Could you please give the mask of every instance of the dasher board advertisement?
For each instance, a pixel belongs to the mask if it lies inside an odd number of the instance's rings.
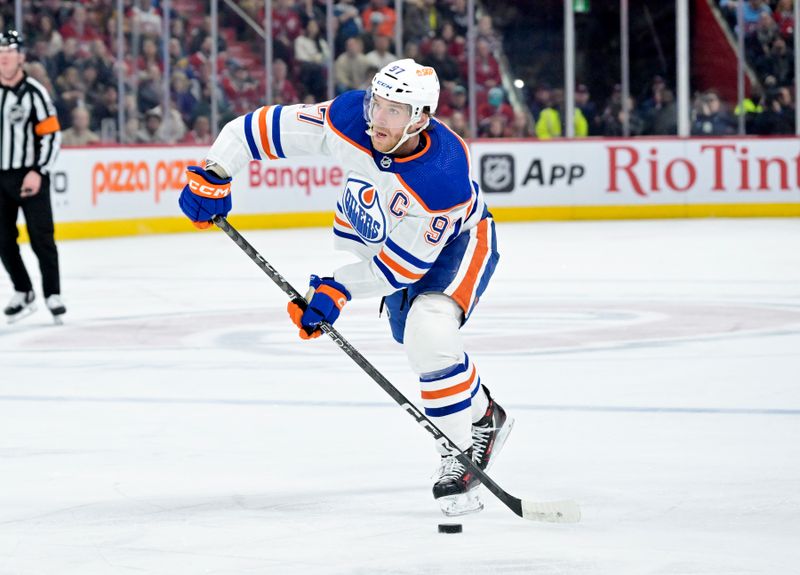
[[[470,143],[472,174],[486,195],[486,201],[498,221],[509,220],[735,216],[800,216],[800,141],[796,138],[692,139],[641,139],[553,140],[475,140]],[[185,182],[185,167],[202,163],[207,146],[165,147],[123,147],[64,148],[50,177],[57,233],[61,238],[135,234],[192,230],[178,208],[178,196]],[[330,225],[336,197],[349,176],[329,158],[310,156],[283,160],[252,162],[233,178],[233,215],[243,227],[292,227]]]
[[[690,207],[735,205],[740,212],[748,205],[777,205],[789,215],[796,215],[800,199],[800,141],[796,138],[770,139],[714,139],[569,140],[510,142],[479,140],[471,144],[473,168],[490,206],[541,207],[585,207],[608,208],[607,215],[614,217],[614,207],[643,208],[658,206],[683,206]],[[752,215],[760,215],[757,207]]]

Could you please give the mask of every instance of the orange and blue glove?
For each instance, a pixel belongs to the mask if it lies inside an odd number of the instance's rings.
[[[320,323],[324,321],[332,325],[339,316],[342,309],[351,296],[347,289],[340,283],[329,277],[321,278],[312,274],[310,281],[310,286],[313,290],[313,296],[308,300],[298,297],[289,302],[287,310],[292,321],[300,329],[299,336],[303,339],[312,339],[318,337],[323,332],[318,327]]]
[[[198,229],[205,229],[213,225],[211,220],[215,215],[226,216],[232,208],[230,192],[232,178],[221,178],[198,166],[189,166],[186,171],[188,182],[181,192],[179,199],[179,205],[181,209],[189,218]]]

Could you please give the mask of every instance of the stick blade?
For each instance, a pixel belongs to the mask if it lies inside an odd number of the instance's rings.
[[[529,520],[556,523],[579,523],[581,516],[580,507],[575,501],[569,500],[560,500],[562,501],[542,502],[522,501],[522,517]]]

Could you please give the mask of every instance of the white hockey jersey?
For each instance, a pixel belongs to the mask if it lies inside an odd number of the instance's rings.
[[[479,187],[471,178],[469,152],[464,141],[443,124],[434,119],[423,134],[424,148],[412,156],[399,158],[376,151],[371,145],[364,116],[364,91],[351,91],[343,94],[331,101],[313,105],[265,106],[228,123],[210,149],[207,159],[234,175],[251,160],[268,160],[305,155],[329,155],[338,160],[345,174],[345,184],[338,197],[333,226],[337,248],[346,249],[358,255],[361,261],[338,268],[333,277],[348,289],[353,297],[388,295],[417,281],[431,268],[444,247],[458,235],[469,231],[488,215]]]

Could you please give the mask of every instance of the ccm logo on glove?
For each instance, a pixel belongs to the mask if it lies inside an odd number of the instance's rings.
[[[181,193],[179,199],[179,205],[181,209],[198,228],[203,229],[210,227],[212,218],[217,215],[226,216],[231,209],[231,178],[221,178],[198,166],[189,166],[186,171],[188,181]]]
[[[230,182],[224,185],[218,185],[208,184],[203,177],[191,171],[187,171],[188,181],[188,185],[191,191],[198,195],[213,198],[219,198],[227,196],[230,192]]]

